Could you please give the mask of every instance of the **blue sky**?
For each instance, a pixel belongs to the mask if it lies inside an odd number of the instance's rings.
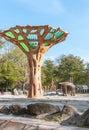
[[[63,54],[65,55],[72,54],[76,56],[80,56],[84,60],[89,62],[89,0],[3,0],[1,1],[0,2],[0,29],[4,30],[16,25],[49,25],[55,27],[60,27],[65,31],[69,32],[69,34],[66,40],[67,41],[65,41],[54,46],[46,53],[44,58],[49,58],[53,59],[54,58],[62,55]]]

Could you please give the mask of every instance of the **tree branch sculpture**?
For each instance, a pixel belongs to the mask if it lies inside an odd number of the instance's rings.
[[[7,30],[0,32],[0,36],[4,37],[7,40],[16,45],[26,54],[29,66],[30,72],[29,79],[29,88],[28,97],[32,98],[33,97],[38,97],[42,96],[42,92],[41,75],[41,69],[42,59],[45,53],[54,45],[65,40],[68,34],[68,33],[63,31],[62,29],[58,28],[56,29],[50,26],[46,25],[44,26],[19,26],[13,27],[8,30]]]

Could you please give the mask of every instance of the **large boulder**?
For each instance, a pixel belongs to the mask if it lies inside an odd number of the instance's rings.
[[[63,121],[62,119],[61,125],[73,125],[81,127],[89,127],[89,109],[88,109],[82,114],[77,113],[77,110],[76,112],[74,108],[74,113],[73,110],[71,114],[71,112],[69,112],[70,108],[68,110],[68,106],[67,108],[69,113],[70,113],[70,114],[69,118],[68,115],[66,119],[65,117]],[[66,113],[67,113],[67,112],[66,111]]]
[[[81,115],[79,120],[77,120],[77,125],[80,126],[84,126],[89,127],[89,109],[88,109]]]
[[[29,104],[27,107],[27,114],[34,116],[35,116],[46,113],[51,114],[56,112],[60,112],[61,111],[59,107],[51,104],[43,103],[37,103],[33,104]]]
[[[5,106],[0,106],[0,113],[9,114],[10,114],[10,112],[9,107],[4,105]]]
[[[73,106],[71,105],[64,105],[64,106],[61,113],[62,119],[63,120],[69,119],[68,118],[73,116],[79,114],[78,110]]]
[[[9,107],[10,113],[14,114],[15,115],[21,115],[26,114],[26,108],[19,105],[12,105],[10,106]]]

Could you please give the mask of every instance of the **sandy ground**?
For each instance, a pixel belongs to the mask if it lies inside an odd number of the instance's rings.
[[[28,104],[38,102],[42,102],[49,103],[57,105],[61,108],[65,105],[63,104],[69,104],[74,106],[81,112],[82,112],[89,108],[89,94],[76,94],[76,96],[69,96],[71,95],[65,96],[60,95],[62,94],[56,95],[55,92],[50,92],[52,93],[47,93],[41,98],[36,99],[34,98],[35,99],[30,99],[23,95],[18,96],[8,95],[0,95],[0,106],[5,105],[17,104],[24,105],[24,106]],[[20,117],[15,117],[11,115],[0,115],[0,120],[7,120],[11,121],[15,124],[16,122],[32,125],[39,126],[39,130],[89,130],[89,128],[81,128],[75,127],[61,126],[57,123],[53,122],[46,122],[41,120],[35,119],[26,118]],[[9,130],[21,130],[19,129],[15,129],[15,127],[10,129]],[[8,130],[7,127],[3,129],[0,128],[0,130],[4,130]],[[30,130],[32,129],[27,129]],[[34,130],[36,130],[35,128]]]

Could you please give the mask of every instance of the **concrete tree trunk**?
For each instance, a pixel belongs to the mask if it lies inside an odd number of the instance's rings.
[[[29,69],[29,71],[30,75],[29,73],[29,86],[28,97],[41,97],[43,95],[42,91],[41,76],[41,61],[38,61],[37,57],[35,56],[37,55],[33,55],[29,57],[28,58],[28,62],[30,71]]]

